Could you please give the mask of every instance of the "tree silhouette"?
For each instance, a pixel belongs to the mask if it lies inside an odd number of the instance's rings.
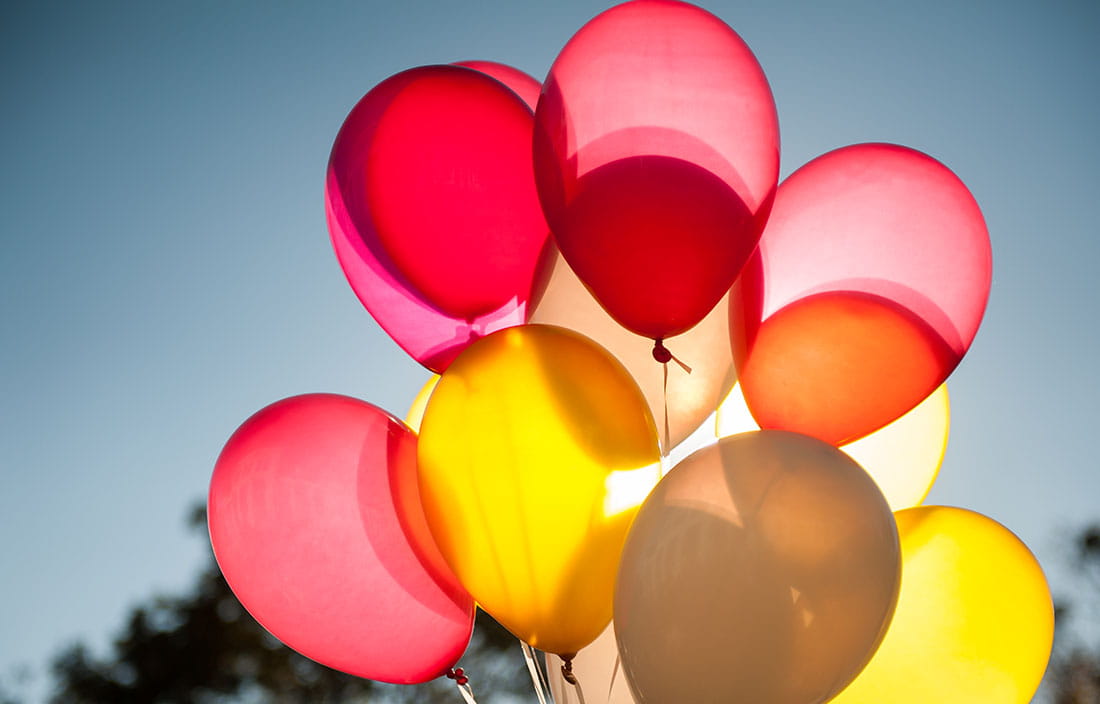
[[[1049,704],[1100,704],[1100,650],[1078,640],[1069,631],[1069,616],[1076,611],[1095,609],[1100,602],[1100,524],[1088,527],[1079,533],[1074,542],[1074,563],[1083,576],[1087,592],[1083,601],[1079,598],[1076,607],[1072,604],[1060,604],[1056,610],[1058,629],[1056,633],[1055,648],[1048,671],[1048,682]],[[1093,622],[1094,631],[1099,623]]]
[[[155,598],[133,609],[108,658],[95,658],[82,643],[64,650],[53,662],[52,670],[55,681],[54,704],[199,704],[207,702],[270,702],[274,704],[398,704],[406,702],[454,703],[463,701],[453,682],[442,678],[423,685],[407,686],[382,684],[340,673],[306,658],[284,646],[254,621],[233,595],[217,567],[211,551],[209,562],[189,591],[182,596]],[[516,638],[479,611],[474,637],[461,662],[480,702],[492,704],[529,691],[531,686]],[[206,508],[196,508],[189,520],[193,528],[205,534]]]

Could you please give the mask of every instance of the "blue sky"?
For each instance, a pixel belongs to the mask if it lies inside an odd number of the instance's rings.
[[[131,604],[149,594],[182,589],[202,563],[205,547],[183,527],[187,508],[204,496],[214,460],[229,434],[252,412],[282,397],[315,390],[352,394],[402,415],[427,374],[382,334],[347,286],[328,244],[321,197],[328,151],[345,114],[364,92],[389,75],[415,65],[470,59],[501,60],[542,79],[564,41],[605,4],[568,1],[538,6],[497,0],[470,4],[334,2],[319,6],[251,2],[107,3],[9,2],[0,6],[0,235],[0,330],[0,683],[20,664],[31,665],[40,689],[46,656],[77,637],[103,647]],[[1036,551],[1058,593],[1069,592],[1064,541],[1078,525],[1100,517],[1100,472],[1096,460],[1100,288],[1096,284],[1097,195],[1100,191],[1100,6],[1093,2],[841,2],[819,9],[798,2],[703,2],[739,32],[757,54],[773,86],[781,122],[783,176],[820,153],[858,141],[891,141],[923,150],[947,164],[967,183],[985,212],[993,243],[995,281],[986,318],[970,353],[951,379],[953,426],[947,459],[930,501],[973,508],[1006,524]]]

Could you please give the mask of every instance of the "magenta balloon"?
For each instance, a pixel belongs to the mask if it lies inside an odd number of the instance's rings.
[[[945,166],[919,151],[891,144],[860,144],[835,150],[804,165],[781,184],[756,256],[747,266],[731,299],[731,329],[744,335],[732,345],[750,409],[773,419],[766,426],[822,436],[810,428],[780,422],[784,404],[817,414],[839,428],[829,440],[851,441],[888,423],[919,403],[953,371],[975,337],[988,299],[992,268],[990,240],[980,209],[965,185]],[[857,340],[836,333],[840,327],[824,322],[828,300],[850,306],[854,301],[877,302],[882,320],[887,313],[912,328],[907,334]],[[890,402],[891,414],[847,423],[831,398],[814,398],[805,385],[819,381],[818,388],[834,387],[855,412],[861,404],[853,389],[862,388],[876,404],[887,394],[902,394]],[[921,361],[918,347],[938,350],[932,363],[923,365],[934,373],[911,388],[896,384],[897,360]],[[845,325],[871,325],[871,312],[856,317],[848,314]],[[796,311],[804,308],[808,324],[798,324]],[[774,378],[775,384],[762,382],[764,370]],[[767,354],[753,355],[762,340]],[[808,305],[822,309],[810,315]],[[851,383],[837,381],[850,376]]]
[[[257,621],[288,646],[325,665],[364,678],[403,684],[423,682],[443,674],[462,655],[471,634],[474,611],[472,600],[445,566],[434,544],[424,539],[428,533],[417,490],[416,436],[407,426],[375,406],[344,396],[316,394],[289,398],[266,407],[247,420],[229,439],[215,466],[209,493],[209,529],[217,561],[231,589]]]
[[[417,361],[440,373],[470,341],[501,328],[524,323],[535,266],[548,234],[535,194],[530,152],[531,111],[516,94],[483,72],[457,66],[426,66],[396,74],[370,91],[348,115],[334,143],[325,184],[326,214],[332,242],[343,272],[360,300],[388,334]],[[529,92],[520,78],[510,77],[518,86]]]
[[[779,167],[778,123],[771,91],[759,63],[741,38],[717,17],[693,5],[667,0],[637,0],[612,8],[590,21],[563,48],[548,74],[536,112],[535,167],[540,199],[556,240],[566,260],[611,316],[638,334],[657,339],[684,332],[701,320],[727,291],[757,243],[775,191]]]
[[[534,111],[541,91],[541,84],[535,79],[526,73],[515,68],[498,62],[479,60],[455,62],[455,65],[470,68],[486,74],[503,83],[512,90]]]

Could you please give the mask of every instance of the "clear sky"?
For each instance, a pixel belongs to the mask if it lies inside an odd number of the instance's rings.
[[[327,240],[321,191],[330,146],[347,111],[373,85],[408,66],[486,58],[514,65],[541,79],[571,33],[607,5],[570,0],[539,5],[498,0],[475,3],[401,2],[260,3],[195,1],[182,3],[17,1],[0,4],[0,522],[0,683],[26,663],[43,686],[45,658],[77,637],[103,648],[131,604],[152,594],[182,589],[202,563],[205,547],[183,527],[187,509],[204,497],[214,460],[230,433],[255,410],[282,397],[315,390],[352,394],[402,415],[428,373],[403,355],[360,306],[341,274]],[[966,182],[984,210],[994,245],[994,282],[986,318],[971,351],[951,379],[953,426],[947,459],[930,501],[977,509],[1015,530],[1044,563],[1057,594],[1069,592],[1064,542],[1076,527],[1100,516],[1100,470],[1096,462],[1100,290],[1095,278],[1100,192],[1100,5],[1095,2],[885,2],[870,0],[824,3],[714,0],[702,4],[736,29],[756,52],[772,84],[781,117],[783,175],[822,152],[854,142],[890,141],[921,149],[946,163]]]

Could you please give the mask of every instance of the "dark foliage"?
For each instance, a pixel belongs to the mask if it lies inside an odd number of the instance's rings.
[[[1046,685],[1049,697],[1048,704],[1100,704],[1100,651],[1086,644],[1071,641],[1067,629],[1075,608],[1071,605],[1061,604],[1056,610],[1058,625],[1055,643],[1055,649],[1048,671]],[[1094,525],[1085,529],[1076,537],[1074,545],[1074,557],[1076,565],[1084,577],[1086,594],[1079,595],[1077,604],[1085,610],[1095,609],[1100,602],[1100,525]],[[1092,623],[1094,629],[1100,624]]]
[[[212,558],[187,595],[155,599],[134,609],[108,658],[96,658],[80,643],[62,652],[53,663],[55,690],[53,704],[201,704],[207,702],[269,702],[275,704],[355,704],[454,703],[463,701],[453,682],[444,678],[427,684],[411,686],[388,685],[352,677],[313,662],[282,645],[251,618],[231,592]],[[489,704],[531,689],[517,639],[480,612],[473,640],[461,663],[480,702]],[[190,521],[196,529],[205,530],[205,511],[198,508]]]

